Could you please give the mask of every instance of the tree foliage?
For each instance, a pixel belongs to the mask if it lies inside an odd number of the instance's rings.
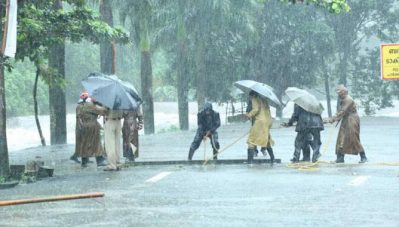
[[[124,43],[128,42],[128,35],[122,27],[112,28],[100,20],[96,12],[86,6],[85,1],[77,0],[73,0],[65,1],[66,6],[66,10],[54,10],[53,6],[56,0],[46,1],[38,1],[19,1],[18,22],[17,52],[15,58],[18,61],[23,61],[27,59],[34,63],[35,67],[39,70],[41,78],[46,84],[58,84],[62,86],[66,86],[66,81],[57,76],[57,72],[47,66],[47,61],[49,48],[57,44],[61,44],[65,41],[76,42],[80,42],[84,40],[94,43],[98,43],[102,40],[113,40],[120,43]],[[12,114],[27,114],[26,110],[16,111],[18,110],[7,110]],[[44,96],[39,96],[40,100],[45,100],[44,103],[48,103]],[[11,85],[10,92],[12,89],[12,83],[6,83]],[[34,75],[34,73],[30,73],[25,75]],[[48,108],[44,108],[44,114]],[[8,81],[13,81],[11,77]],[[9,64],[13,62],[7,61]],[[9,74],[11,76],[16,74]]]

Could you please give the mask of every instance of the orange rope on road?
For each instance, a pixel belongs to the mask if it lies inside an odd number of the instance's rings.
[[[103,197],[105,193],[99,192],[94,192],[92,193],[79,194],[67,195],[57,196],[41,198],[34,198],[28,199],[12,200],[0,201],[0,206],[6,206],[17,205],[33,203],[47,202],[62,201],[66,200],[83,199],[92,198]]]
[[[287,164],[287,167],[296,169],[302,171],[315,171],[319,170],[319,165],[317,164],[324,163],[330,163],[325,161],[318,161],[314,163],[309,162],[295,163],[291,163]],[[320,152],[321,156],[326,152],[332,140],[333,132],[335,132],[335,130],[329,129],[327,141],[323,148],[324,149]]]
[[[215,157],[219,154],[223,152],[230,147],[246,136],[250,133],[248,132],[245,133],[245,134],[241,136],[230,144],[223,148],[224,149],[218,150],[218,152],[214,155],[212,156],[212,160],[214,156]],[[204,165],[208,164],[206,163],[211,159],[206,159],[203,164]]]

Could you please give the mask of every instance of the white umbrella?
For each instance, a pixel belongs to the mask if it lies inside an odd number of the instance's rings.
[[[317,98],[313,95],[305,90],[294,87],[288,87],[285,92],[290,99],[291,100],[298,105],[307,111],[313,113],[320,114],[323,112],[324,108],[323,106]]]
[[[277,96],[273,91],[273,88],[266,84],[251,80],[241,80],[236,82],[233,84],[244,92],[249,93],[250,91],[254,91],[258,93],[258,94],[271,101],[271,105],[277,106],[281,106],[281,104]]]

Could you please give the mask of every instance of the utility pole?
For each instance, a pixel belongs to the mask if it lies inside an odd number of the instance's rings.
[[[10,0],[6,0],[6,17],[4,25],[4,28],[2,28],[3,35],[2,38],[2,46],[0,58],[0,177],[6,178],[10,175],[9,162],[6,129],[6,105],[5,94],[4,71],[4,52],[6,44],[7,37],[8,23],[9,14]],[[4,11],[0,4],[0,17],[1,19]]]

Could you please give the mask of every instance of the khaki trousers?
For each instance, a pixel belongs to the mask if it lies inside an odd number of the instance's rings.
[[[105,121],[104,128],[104,132],[105,148],[107,156],[108,162],[108,168],[115,169],[117,169],[117,163],[118,163],[120,159],[121,139],[121,124],[120,120],[114,120],[110,119]]]

